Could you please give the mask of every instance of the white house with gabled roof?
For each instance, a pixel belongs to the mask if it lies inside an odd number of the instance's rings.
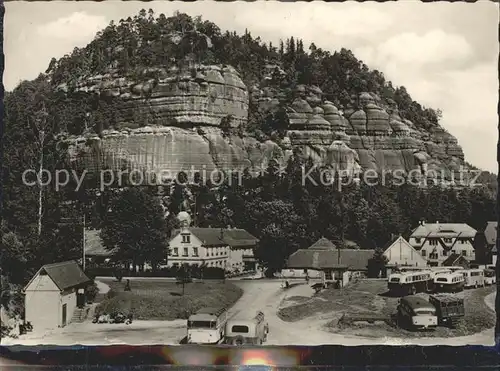
[[[474,238],[477,232],[475,229],[464,223],[431,223],[421,222],[419,226],[415,228],[409,238],[409,242],[412,247],[419,252],[422,257],[427,260],[430,266],[439,266],[453,253],[459,254],[463,256],[469,261],[475,261],[475,251],[473,245]]]
[[[427,260],[423,258],[419,252],[407,241],[401,236],[400,236],[388,244],[383,254],[388,260],[387,265],[392,266],[402,266],[423,267],[427,267]]]
[[[78,306],[84,306],[85,302],[85,288],[93,282],[86,275],[76,261],[67,261],[42,266],[29,282],[24,289],[25,299],[25,320],[32,323],[34,331],[41,329],[51,329],[65,326],[71,322],[74,313]]]

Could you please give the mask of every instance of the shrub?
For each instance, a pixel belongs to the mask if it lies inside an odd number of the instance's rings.
[[[91,303],[94,302],[94,301],[96,297],[99,292],[99,290],[95,282],[90,285],[86,287],[85,292],[87,302]]]

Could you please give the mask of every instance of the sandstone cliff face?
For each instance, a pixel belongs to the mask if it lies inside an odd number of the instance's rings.
[[[104,130],[100,136],[89,134],[76,138],[69,138],[71,157],[76,166],[90,170],[109,168],[117,170],[135,168],[147,171],[176,173],[182,171],[240,170],[247,168],[256,171],[266,168],[272,158],[285,166],[293,150],[306,158],[310,157],[317,163],[348,171],[354,175],[363,170],[372,169],[378,172],[400,170],[407,172],[413,170],[424,175],[429,169],[447,173],[458,169],[463,163],[463,152],[456,139],[442,128],[437,126],[428,131],[419,129],[411,122],[401,118],[394,103],[383,104],[375,94],[363,93],[342,111],[326,100],[318,86],[297,86],[294,99],[288,102],[282,93],[254,86],[249,93],[235,69],[229,66],[199,66],[188,73],[181,73],[177,70],[151,69],[146,71],[139,81],[111,75],[94,77],[79,83],[77,90],[120,99],[120,119],[113,130]],[[262,112],[271,111],[284,102],[287,108],[289,127],[285,138],[279,144],[270,140],[259,140],[241,133],[236,136],[236,128],[244,128],[247,122],[250,98]],[[137,118],[146,114],[152,116],[152,125],[137,128]]]

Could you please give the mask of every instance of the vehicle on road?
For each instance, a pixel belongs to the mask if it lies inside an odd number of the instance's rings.
[[[259,310],[253,318],[237,315],[226,322],[225,338],[224,343],[234,345],[260,345],[267,341],[267,336],[269,332],[269,327],[265,319],[264,313]]]
[[[419,292],[428,292],[433,290],[434,285],[434,281],[430,271],[416,271],[418,272],[399,273],[395,273],[390,275],[388,279],[388,287],[389,291],[395,294],[402,295],[413,295]]]
[[[485,286],[485,283],[484,270],[480,269],[470,269],[466,270],[459,271],[464,275],[465,281],[465,288],[469,288],[474,287],[474,288],[483,287]]]
[[[197,312],[189,317],[187,323],[187,343],[196,344],[216,344],[221,342],[224,338],[225,332],[225,328],[228,318],[228,313],[226,309],[222,308],[207,308],[209,307],[201,309]]]
[[[453,327],[456,326],[459,321],[463,319],[465,315],[464,300],[463,298],[460,298],[453,295],[441,294],[429,295],[429,302],[436,308],[436,312],[438,319],[438,324],[448,325]]]
[[[488,285],[492,285],[496,284],[496,271],[493,269],[485,269],[484,272],[485,280],[485,284]]]
[[[436,308],[430,303],[422,297],[414,295],[406,296],[400,299],[397,309],[397,319],[399,325],[412,329],[429,329],[437,327],[438,323],[438,319],[436,313]]]
[[[459,292],[464,290],[465,279],[463,274],[459,272],[448,272],[446,273],[439,273],[435,275],[434,280],[434,286],[436,292]]]

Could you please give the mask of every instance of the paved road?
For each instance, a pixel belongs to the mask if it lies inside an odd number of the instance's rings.
[[[253,316],[257,310],[261,310],[265,313],[270,329],[267,345],[318,345],[322,344],[363,345],[383,344],[390,345],[470,345],[474,344],[485,345],[494,345],[493,328],[471,336],[448,338],[420,338],[410,339],[393,337],[376,339],[333,334],[325,331],[320,328],[329,320],[325,318],[308,319],[291,323],[282,321],[276,314],[280,304],[286,296],[303,295],[306,290],[300,286],[285,290],[281,289],[281,280],[263,280],[247,281],[241,280],[234,283],[244,288],[244,294],[230,311],[231,316],[237,313]],[[58,329],[42,337],[31,336],[25,337],[20,341],[9,341],[10,344],[23,344],[27,345],[44,344],[71,345],[75,344],[90,345],[128,344],[132,345],[179,344],[180,340],[186,335],[185,320],[174,321],[134,321],[132,325],[116,324],[95,324],[89,323],[73,324],[63,329]],[[486,303],[494,310],[495,293],[486,297]]]

